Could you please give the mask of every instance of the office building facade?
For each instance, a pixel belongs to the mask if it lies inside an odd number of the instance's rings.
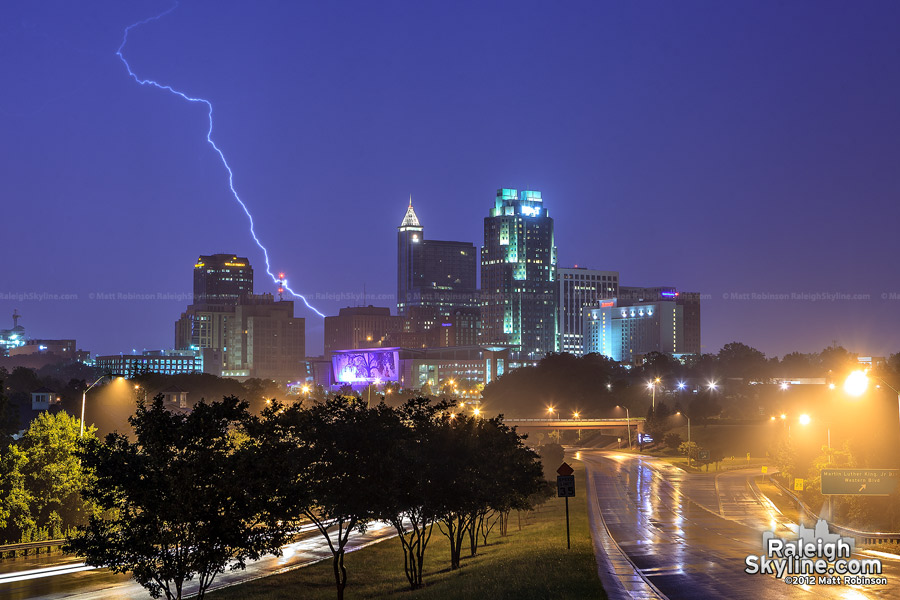
[[[297,378],[301,370],[305,370],[305,319],[294,317],[294,301],[276,301],[271,293],[243,297],[234,309],[225,356],[224,376],[291,380]]]
[[[655,352],[670,354],[682,354],[684,342],[683,331],[683,309],[673,301],[639,302],[622,305],[615,299],[600,301],[599,307],[585,310],[584,323],[584,354],[598,353],[623,363],[632,363],[640,356]]]
[[[477,262],[477,251],[473,243],[452,241],[425,240],[424,229],[414,211],[411,200],[398,231],[398,274],[397,315],[406,316],[410,308],[417,306],[434,308],[439,316],[447,316],[456,308],[478,308],[478,297],[476,276]]]
[[[108,355],[95,357],[95,366],[103,372],[116,374],[129,378],[148,373],[155,373],[169,375],[196,373],[204,373],[203,353],[199,351],[185,350],[158,350],[156,351],[146,351],[138,355]]]
[[[379,347],[389,343],[389,336],[403,331],[404,323],[404,317],[391,315],[389,307],[377,307],[370,305],[363,307],[352,307],[342,308],[337,316],[329,316],[324,318],[324,352],[327,359],[334,351],[364,348]]]
[[[200,257],[194,268],[194,302],[187,307],[175,324],[175,351],[199,351],[206,357],[205,372],[239,378],[254,377],[274,379],[291,379],[303,368],[301,363],[305,356],[305,320],[294,316],[294,302],[276,300],[272,294],[253,295],[253,270],[248,260],[233,254],[217,254]]]
[[[484,221],[484,242],[481,259],[481,317],[480,344],[510,346],[522,360],[537,359],[558,349],[558,321],[557,250],[555,244],[553,220],[543,204],[541,191],[520,191],[505,188],[497,191],[494,206]]]
[[[619,275],[617,271],[601,271],[576,267],[570,268],[557,268],[557,277],[559,292],[558,326],[559,336],[559,351],[581,356],[583,352],[584,342],[583,334],[584,314],[586,309],[597,306],[599,301],[617,297]]]
[[[201,255],[194,267],[193,278],[193,304],[209,304],[236,305],[240,298],[253,293],[253,270],[247,258],[229,254]]]
[[[701,354],[701,307],[700,292],[686,292],[678,290],[674,287],[661,286],[657,287],[643,287],[621,286],[617,297],[620,305],[644,302],[674,301],[682,310],[683,327],[681,349],[678,353],[691,354]]]

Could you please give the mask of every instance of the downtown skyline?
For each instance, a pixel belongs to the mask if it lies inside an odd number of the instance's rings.
[[[555,220],[559,265],[618,270],[624,285],[670,285],[703,293],[703,352],[737,339],[772,355],[821,349],[835,341],[857,353],[883,355],[898,351],[891,333],[900,323],[900,287],[892,282],[897,178],[900,78],[889,66],[898,55],[897,8],[886,3],[818,12],[813,4],[704,7],[703,14],[660,4],[655,12],[583,5],[583,15],[546,13],[538,5],[446,12],[435,6],[389,12],[361,5],[352,8],[215,6],[185,2],[162,20],[133,31],[125,51],[135,72],[210,99],[217,111],[213,137],[228,157],[238,189],[251,210],[275,271],[286,271],[293,287],[326,315],[362,303],[395,307],[394,236],[410,192],[429,237],[483,243],[482,220],[498,187],[540,189]],[[126,26],[164,11],[169,5],[149,2],[131,6],[99,5],[86,15],[63,5],[11,6],[3,44],[4,76],[13,91],[0,107],[6,137],[0,187],[15,231],[23,233],[4,262],[2,294],[73,294],[78,300],[16,301],[0,295],[0,328],[17,308],[30,337],[78,339],[79,346],[98,354],[171,346],[171,329],[191,289],[190,266],[199,254],[231,251],[263,265],[242,212],[227,190],[227,175],[206,140],[203,110],[131,80],[114,54]],[[322,320],[298,305],[297,316],[306,318],[309,355],[321,350]],[[99,300],[96,294],[172,294],[172,300]],[[802,294],[869,294],[869,300],[812,301]],[[745,294],[800,294],[799,300],[755,299]],[[255,292],[276,292],[261,276]]]

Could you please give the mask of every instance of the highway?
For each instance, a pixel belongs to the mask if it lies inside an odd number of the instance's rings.
[[[595,547],[605,549],[609,561],[600,560],[601,577],[611,598],[667,598],[671,600],[717,598],[757,600],[791,598],[867,599],[900,597],[900,559],[865,554],[865,558],[882,558],[886,586],[789,585],[771,575],[749,575],[744,572],[744,559],[748,554],[762,555],[762,531],[773,530],[780,537],[795,538],[796,525],[784,517],[748,484],[748,480],[758,474],[758,469],[705,474],[689,474],[663,461],[651,457],[583,449],[580,455],[587,469],[588,502]]]
[[[87,566],[77,558],[56,554],[0,560],[0,597],[4,600],[46,599],[89,600],[117,600],[150,598],[150,594],[127,575],[115,574],[106,569],[97,569]],[[284,547],[282,557],[269,556],[257,561],[248,563],[246,570],[228,571],[217,576],[210,589],[216,589],[314,563],[332,556],[324,537],[309,524],[304,529],[299,540]],[[388,524],[376,523],[371,526],[363,536],[352,532],[348,546],[350,551],[396,536],[394,528]],[[196,586],[185,584],[186,595],[196,591]]]

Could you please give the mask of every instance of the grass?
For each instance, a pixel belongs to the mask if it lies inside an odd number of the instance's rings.
[[[449,542],[436,528],[425,557],[424,587],[411,592],[403,572],[403,557],[399,541],[391,539],[347,555],[348,584],[344,594],[347,599],[400,597],[412,600],[445,600],[476,598],[559,599],[606,598],[599,579],[588,525],[583,466],[576,463],[577,496],[569,501],[572,549],[566,550],[565,506],[563,498],[551,498],[541,509],[529,514],[523,513],[520,531],[516,512],[511,513],[508,536],[502,539],[494,529],[486,546],[480,546],[476,557],[468,557],[468,545],[464,547],[461,569],[449,570]],[[209,593],[210,600],[244,600],[331,599],[336,597],[330,561],[324,562]]]
[[[808,519],[804,518],[795,500],[786,494],[765,477],[760,476],[756,478],[756,482],[759,489],[778,509],[785,517],[795,523],[800,523],[809,526]]]

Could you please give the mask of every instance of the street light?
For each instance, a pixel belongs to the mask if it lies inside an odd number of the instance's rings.
[[[858,370],[851,373],[844,382],[844,391],[853,396],[861,396],[866,390],[868,386],[869,377],[865,371]],[[900,415],[900,392],[880,377],[873,377],[894,392],[898,398],[898,415]]]
[[[547,407],[547,411],[551,416],[551,420],[552,418],[552,413],[555,411],[557,414],[557,419],[559,419],[559,411],[556,409],[551,405]],[[559,442],[559,429],[557,428],[555,432],[556,436],[556,440],[558,444]]]
[[[79,438],[83,438],[84,430],[85,407],[86,401],[86,395],[88,391],[89,391],[104,379],[108,377],[113,378],[121,378],[121,376],[108,373],[101,376],[89,386],[85,389],[83,393],[81,415],[80,429]]]
[[[691,425],[690,418],[685,414],[680,411],[675,414],[682,416],[687,420],[688,432],[688,442],[689,446],[688,457],[688,465],[690,468],[691,464],[690,444],[691,442]]]
[[[806,426],[810,424],[811,422],[811,417],[807,414],[801,414],[799,417],[798,421],[800,425]]]
[[[651,382],[648,382],[648,386],[652,391],[652,408],[655,413],[655,395],[656,385],[660,383],[660,378],[658,377]]]
[[[631,449],[632,445],[631,439],[630,420],[630,414],[628,408],[617,404],[617,408],[623,408],[626,412],[626,424],[628,437],[629,449]]]

